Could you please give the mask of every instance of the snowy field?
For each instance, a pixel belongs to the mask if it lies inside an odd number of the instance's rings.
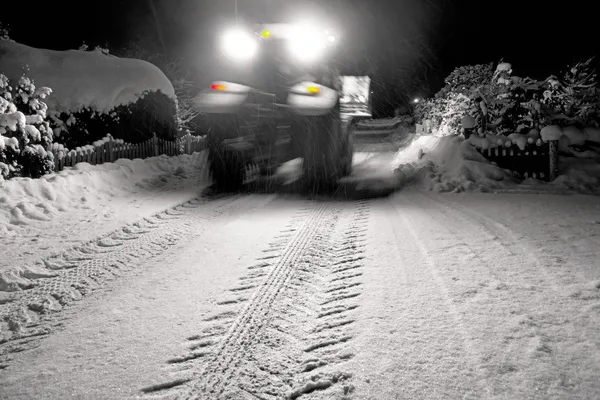
[[[591,193],[599,174],[586,163],[569,164],[559,179],[551,184],[531,180],[518,185],[507,173],[485,162],[474,150],[454,138],[423,136],[394,153],[356,153],[354,175],[344,180],[337,196],[310,200],[291,194],[199,195],[207,183],[202,154],[172,158],[162,157],[97,166],[82,165],[38,181],[18,180],[1,183],[0,213],[3,281],[0,303],[0,398],[92,399],[177,398],[192,394],[201,399],[393,399],[398,398],[491,399],[591,399],[600,397],[600,339],[600,201]],[[386,193],[388,197],[348,196],[352,189]],[[282,170],[291,177],[297,164],[291,163]]]

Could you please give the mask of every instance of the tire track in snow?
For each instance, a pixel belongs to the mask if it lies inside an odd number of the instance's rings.
[[[277,399],[286,396],[293,399],[301,397],[309,398],[313,395],[329,398],[335,395],[348,395],[352,390],[351,375],[342,369],[343,363],[354,356],[347,346],[354,336],[351,330],[354,320],[352,313],[359,305],[362,284],[360,270],[364,256],[364,243],[361,239],[367,232],[363,229],[368,219],[369,203],[358,203],[354,209],[348,210],[348,205],[338,211],[330,227],[303,256],[283,298],[278,303],[271,323],[263,333],[260,342],[264,344],[255,363],[259,370],[268,372],[262,381],[270,379],[278,383],[280,390],[275,392]],[[245,390],[259,397],[266,397],[262,387],[252,382],[243,386]],[[265,364],[265,360],[279,360],[274,367]],[[288,360],[286,369],[277,366],[285,364],[280,360]],[[346,274],[347,269],[355,270],[353,274]]]
[[[94,240],[44,260],[45,267],[57,273],[53,277],[37,279],[33,287],[12,294],[10,301],[0,305],[0,356],[9,355],[22,347],[22,343],[28,342],[28,338],[42,336],[51,333],[55,314],[73,302],[79,300],[101,286],[105,282],[137,268],[150,258],[163,253],[197,229],[198,224],[208,223],[243,206],[247,196],[238,195],[198,198],[166,210],[119,229]]]
[[[350,313],[358,307],[365,229],[368,218],[369,203],[358,203],[353,212],[348,212],[348,204],[327,202],[319,205],[310,202],[308,207],[300,211],[274,241],[266,246],[264,253],[271,254],[272,258],[259,257],[256,264],[249,267],[247,273],[220,303],[225,307],[237,304],[238,311],[217,311],[199,334],[188,338],[189,351],[184,355],[168,361],[175,366],[173,381],[141,389],[149,395],[170,395],[176,397],[210,399],[233,398],[297,398],[305,394],[334,387],[338,382],[342,393],[349,393],[352,387],[346,383],[351,375],[336,370],[336,365],[353,357],[351,353],[344,350],[346,343],[353,337],[348,332],[353,320]]]

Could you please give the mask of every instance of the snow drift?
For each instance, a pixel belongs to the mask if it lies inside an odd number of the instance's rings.
[[[82,162],[73,167],[38,179],[20,178],[0,182],[0,252],[3,256],[0,260],[0,291],[16,290],[14,285],[41,268],[39,263],[40,259],[113,230],[121,226],[185,201],[197,195],[198,190],[206,186],[205,152],[175,157],[162,156],[135,160],[120,159],[115,162],[94,166]]]
[[[29,70],[26,75],[34,80],[36,85],[50,87],[54,92],[46,101],[50,109],[59,112],[75,112],[85,108],[104,113],[118,106],[133,103],[147,91],[156,91],[161,92],[171,98],[176,98],[172,84],[159,68],[148,62],[136,59],[120,58],[97,51],[85,51],[75,50],[59,51],[33,48],[10,40],[0,40],[0,71],[11,80],[17,81],[26,65]]]
[[[396,186],[413,186],[430,191],[447,192],[473,191],[478,192],[501,192],[568,193],[600,194],[600,164],[597,159],[561,157],[559,163],[559,175],[553,182],[545,182],[531,178],[521,181],[513,177],[511,171],[499,167],[491,163],[475,149],[474,145],[478,145],[479,137],[473,137],[469,140],[464,140],[460,137],[452,135],[446,136],[425,135],[416,137],[412,143],[398,152],[393,162]]]
[[[506,186],[516,183],[510,172],[489,163],[470,143],[457,136],[441,136],[427,135],[416,138],[409,147],[399,151],[395,160],[397,179],[406,184],[411,183],[423,189],[444,192],[452,191],[457,192],[466,190],[483,192],[508,187]]]

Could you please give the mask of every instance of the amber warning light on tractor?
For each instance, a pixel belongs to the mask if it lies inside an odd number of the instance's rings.
[[[272,34],[270,30],[266,29],[262,31],[262,37],[265,38],[271,38]]]
[[[225,91],[227,87],[221,84],[212,84],[211,86],[211,90],[221,91]]]
[[[320,92],[320,88],[316,86],[309,86],[308,85],[307,90],[310,94],[318,94]]]

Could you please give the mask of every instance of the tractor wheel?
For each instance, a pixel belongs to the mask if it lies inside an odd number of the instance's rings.
[[[227,149],[222,145],[223,140],[233,135],[237,130],[237,125],[233,119],[222,119],[212,124],[211,129],[207,136],[209,169],[216,188],[220,190],[229,191],[238,191],[243,185],[245,174],[245,167],[242,155],[238,152],[232,149]]]
[[[319,192],[332,189],[344,172],[342,152],[344,145],[342,139],[343,135],[339,104],[326,115],[314,117],[299,117],[293,122],[292,131],[295,138],[300,143],[301,155],[303,159],[303,178],[308,190]]]
[[[353,160],[354,150],[354,133],[356,126],[353,122],[346,128],[346,134],[343,136],[342,140],[341,168],[341,176],[344,177],[351,175],[352,171]]]

